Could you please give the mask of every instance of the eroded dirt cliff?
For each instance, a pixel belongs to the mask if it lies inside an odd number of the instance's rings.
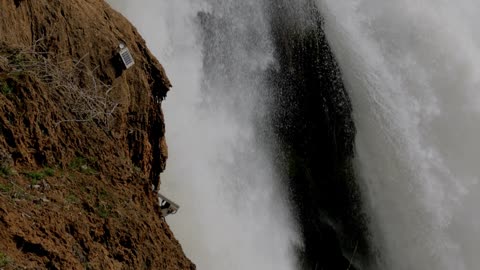
[[[165,130],[161,104],[171,86],[161,65],[151,54],[135,28],[124,18],[101,0],[0,0],[0,268],[11,269],[195,269],[194,265],[186,258],[165,221],[160,218],[156,198],[151,190],[165,167],[167,151],[164,135]],[[117,54],[120,41],[128,45],[136,64],[130,69],[122,70]]]

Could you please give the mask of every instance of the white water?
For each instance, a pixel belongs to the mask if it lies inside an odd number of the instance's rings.
[[[197,264],[198,269],[220,270],[231,269],[293,269],[295,261],[291,247],[297,236],[283,190],[273,169],[271,154],[256,136],[253,120],[267,112],[259,96],[260,79],[257,74],[271,61],[271,51],[267,30],[258,1],[142,0],[129,1],[111,0],[109,2],[133,22],[146,40],[149,47],[160,60],[174,86],[163,104],[166,118],[167,140],[169,147],[169,158],[166,171],[162,176],[161,192],[181,205],[180,211],[167,219],[189,258]],[[233,35],[223,36],[230,33],[219,32],[220,46],[227,45],[231,47],[227,57],[230,62],[219,56],[214,56],[213,74],[206,74],[207,67],[203,67],[203,52],[197,15],[198,11],[210,11],[228,22],[233,21],[235,26]]]
[[[480,174],[480,27],[480,2],[473,0],[448,1],[444,0],[316,0],[326,18],[326,31],[340,64],[354,106],[354,117],[358,131],[356,140],[357,166],[363,193],[371,219],[373,242],[380,254],[375,269],[408,270],[447,270],[480,269],[480,216],[478,209],[480,202],[480,187],[478,182]]]

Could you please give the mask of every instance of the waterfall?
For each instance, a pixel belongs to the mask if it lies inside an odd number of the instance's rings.
[[[119,1],[111,0],[110,3],[132,21],[146,40],[149,47],[164,66],[174,86],[163,104],[166,121],[169,158],[166,171],[162,175],[161,192],[181,205],[180,211],[175,215],[166,218],[187,254],[197,265],[199,269],[223,270],[228,269],[294,269],[296,261],[292,246],[298,243],[295,219],[292,215],[285,186],[273,165],[275,157],[274,142],[267,143],[268,135],[263,132],[261,127],[269,109],[264,94],[262,73],[272,62],[273,52],[267,21],[264,15],[262,1],[253,0],[237,1],[229,0],[217,1],[213,0],[197,1],[192,0],[172,1],[163,0]]]
[[[480,218],[475,207],[480,204],[479,165],[480,144],[476,143],[480,133],[480,31],[477,26],[480,4],[472,0],[445,1],[421,0],[314,0],[324,19],[324,30],[338,62],[353,108],[353,116],[357,131],[355,139],[355,175],[359,186],[371,242],[365,253],[372,253],[374,259],[356,259],[356,241],[345,224],[355,224],[354,219],[344,223],[328,211],[320,208],[322,226],[334,232],[333,239],[339,238],[342,261],[354,259],[356,268],[376,270],[475,269],[480,265]],[[135,24],[165,68],[174,86],[164,104],[170,155],[166,172],[162,176],[162,192],[181,205],[180,213],[167,219],[189,257],[202,269],[297,269],[295,255],[301,238],[282,172],[278,167],[278,143],[267,128],[274,101],[268,94],[274,92],[265,77],[269,70],[278,71],[278,42],[288,48],[290,35],[272,37],[271,22],[277,20],[288,20],[289,31],[302,38],[302,24],[309,24],[304,7],[308,0],[287,1],[251,0],[187,0],[179,1],[153,0],[131,1],[109,0]],[[294,7],[288,14],[269,14],[267,6],[271,3]],[[289,51],[287,61],[308,56]],[[281,24],[274,32],[283,29]]]
[[[339,63],[353,104],[354,118],[357,127],[356,148],[356,167],[370,222],[373,244],[377,252],[377,265],[372,269],[411,270],[437,269],[442,270],[478,269],[480,263],[480,216],[478,212],[480,189],[479,183],[480,169],[478,165],[480,128],[480,30],[478,26],[479,2],[467,0],[452,1],[410,0],[316,0],[325,18],[325,31]]]

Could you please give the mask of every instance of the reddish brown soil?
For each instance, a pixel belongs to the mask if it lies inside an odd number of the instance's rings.
[[[0,136],[0,269],[196,269],[185,256],[166,223],[159,216],[158,205],[151,189],[165,168],[167,151],[164,135],[165,130],[161,102],[171,86],[162,67],[147,49],[144,41],[130,23],[101,0],[0,0]],[[106,128],[96,119],[83,119],[66,100],[66,89],[57,89],[50,78],[44,78],[37,72],[15,69],[24,63],[44,61],[66,71],[74,69],[78,60],[98,81],[111,86],[110,98],[119,104]],[[128,45],[135,59],[136,65],[127,70],[119,70],[115,57],[120,40]],[[88,76],[80,76],[74,81],[81,87],[90,84]],[[33,53],[19,57],[25,50]],[[75,119],[83,121],[61,122],[69,119]]]

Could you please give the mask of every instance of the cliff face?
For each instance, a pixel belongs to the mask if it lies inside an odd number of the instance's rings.
[[[303,237],[304,246],[299,252],[302,269],[357,269],[369,259],[368,233],[353,168],[355,128],[353,120],[351,103],[342,81],[340,72],[323,31],[321,17],[313,1],[306,1],[304,17],[300,20],[290,13],[288,1],[275,1],[271,6],[274,16],[271,22],[278,65],[269,71],[270,85],[274,86],[271,95],[275,97],[275,112],[272,119],[274,131],[280,139],[283,153],[278,165],[287,176]]]
[[[130,23],[101,0],[0,0],[0,266],[14,269],[18,267],[58,269],[191,269],[196,268],[185,256],[166,223],[159,216],[158,205],[150,187],[157,184],[167,158],[161,102],[171,86],[162,67],[149,51],[144,41]],[[124,42],[129,48],[136,63],[129,70],[122,70],[117,55],[119,42]]]

